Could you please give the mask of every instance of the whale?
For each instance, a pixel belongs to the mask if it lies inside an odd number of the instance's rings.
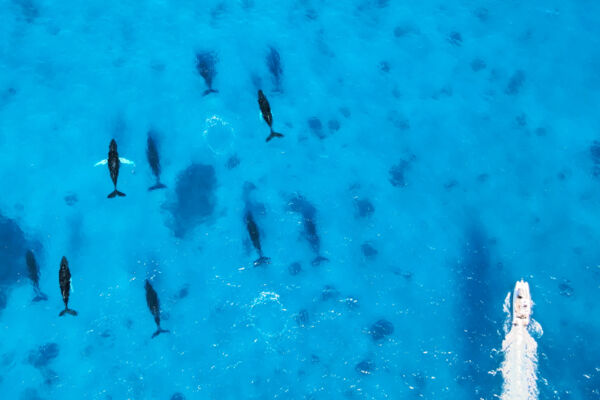
[[[312,266],[317,266],[324,262],[330,261],[325,257],[321,255],[321,245],[320,238],[317,231],[317,227],[315,222],[316,212],[316,208],[301,195],[296,195],[290,199],[288,206],[291,211],[298,213],[302,216],[302,223],[304,230],[303,235],[309,244],[315,255],[315,257],[312,262]]]
[[[59,283],[62,297],[65,305],[65,309],[60,312],[58,316],[62,316],[66,314],[76,316],[79,314],[74,310],[69,308],[68,305],[71,287],[71,275],[67,258],[64,256],[62,256],[59,272]]]
[[[257,252],[260,257],[254,261],[254,267],[259,266],[270,262],[270,258],[263,255],[263,253],[260,241],[260,235],[258,227],[250,210],[247,210],[244,217],[244,222],[245,220],[247,230],[253,245]]]
[[[28,269],[28,273],[29,277],[32,282],[34,290],[35,296],[33,300],[35,302],[48,300],[48,297],[41,290],[39,286],[39,277],[40,273],[39,268],[34,254],[30,249],[26,253],[26,262]]]
[[[148,161],[156,180],[156,183],[152,186],[147,189],[150,191],[166,188],[166,185],[162,184],[160,181],[161,168],[159,156],[156,143],[153,136],[153,132],[149,130],[147,138],[147,146],[146,153]]]
[[[113,198],[118,196],[123,197],[127,195],[117,190],[117,182],[121,163],[126,164],[134,165],[133,161],[120,157],[117,150],[117,145],[115,139],[112,139],[109,145],[109,149],[108,158],[100,161],[94,165],[96,166],[108,164],[109,171],[112,181],[114,185],[114,191],[110,193],[107,197],[109,198]]]
[[[161,333],[168,333],[169,331],[161,328],[160,323],[160,306],[158,296],[156,292],[153,288],[149,281],[146,278],[145,284],[145,288],[147,305],[154,319],[157,326],[157,329],[152,336],[153,339]]]
[[[270,135],[266,138],[266,142],[268,142],[272,139],[276,137],[282,138],[285,135],[274,131],[272,127],[273,119],[271,112],[270,105],[267,99],[262,90],[258,89],[258,101],[260,110],[264,120],[268,125],[270,129]]]
[[[204,91],[203,96],[205,96],[211,93],[218,93],[218,90],[213,89],[212,84],[217,72],[215,68],[215,65],[217,61],[217,55],[213,52],[205,52],[201,53],[196,53],[196,68],[199,75],[203,78],[208,89]]]

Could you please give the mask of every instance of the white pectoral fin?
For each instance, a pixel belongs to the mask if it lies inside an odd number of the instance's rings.
[[[72,282],[72,278],[70,281],[70,291],[73,292],[74,292],[74,287]]]
[[[98,162],[95,165],[94,163],[95,168],[96,166],[105,165],[109,162],[107,161],[109,160],[105,159],[103,160],[102,160]]]
[[[122,157],[119,157],[119,159],[121,163],[135,166],[135,163],[132,161]]]

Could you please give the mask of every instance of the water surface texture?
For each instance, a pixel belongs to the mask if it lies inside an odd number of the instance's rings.
[[[2,399],[178,399],[497,399],[502,389],[503,301],[518,279],[529,281],[536,319],[545,329],[537,341],[539,399],[600,400],[600,131],[600,1],[546,1],[245,0],[103,1],[3,0],[0,4],[0,242],[0,391]],[[69,306],[79,314],[58,316],[64,306],[57,275],[64,255],[72,275]],[[107,197],[115,188],[106,163],[93,167],[108,156],[110,139],[116,140],[121,161],[116,188],[127,196]],[[284,135],[265,142],[271,131],[258,107],[259,89],[270,102],[273,130]],[[151,338],[158,327],[147,303],[146,279],[157,294],[160,328],[170,331]]]

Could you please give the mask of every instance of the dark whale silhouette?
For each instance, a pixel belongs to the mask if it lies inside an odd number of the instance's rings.
[[[35,294],[33,301],[35,302],[48,300],[48,296],[41,292],[39,285],[39,274],[40,276],[39,268],[34,255],[32,251],[28,250],[26,253],[26,265],[27,263],[29,277],[32,282]]]
[[[157,326],[157,331],[152,335],[152,339],[162,333],[167,333],[170,331],[165,330],[160,327],[160,309],[159,300],[156,292],[148,280],[146,280],[145,283],[146,298],[148,307],[150,311],[154,318],[155,322]]]
[[[270,129],[270,135],[266,139],[267,142],[271,140],[272,138],[277,137],[283,137],[284,135],[280,133],[274,132],[272,126],[273,120],[271,112],[269,103],[267,99],[262,90],[258,90],[258,101],[259,105],[263,118],[268,125]]]
[[[64,304],[65,304],[65,309],[59,313],[59,316],[62,316],[68,313],[69,315],[77,316],[77,312],[74,310],[68,308],[68,304],[69,300],[71,283],[71,275],[67,259],[63,256],[61,261],[59,273],[59,280],[60,288]]]
[[[150,191],[158,189],[166,188],[166,185],[162,184],[160,180],[161,169],[159,156],[157,148],[156,143],[153,136],[153,132],[149,130],[147,138],[147,146],[146,153],[148,161],[157,182],[152,186],[147,189]]]
[[[301,195],[297,195],[291,199],[289,203],[289,208],[293,211],[301,214],[303,218],[304,236],[310,245],[313,251],[316,255],[312,262],[312,265],[318,265],[322,262],[330,260],[320,255],[320,239],[317,233],[317,229],[314,220],[316,216],[316,208]]]
[[[198,72],[200,76],[202,76],[208,88],[203,94],[205,96],[211,93],[216,93],[219,91],[212,88],[213,80],[217,73],[215,67],[217,60],[217,55],[213,52],[205,52],[201,53],[196,53],[196,67]]]
[[[266,59],[267,66],[271,74],[274,85],[274,92],[281,92],[281,82],[283,71],[281,64],[280,54],[274,47],[270,47]]]
[[[245,214],[244,220],[246,224],[246,227],[253,245],[258,252],[259,258],[253,262],[255,267],[270,262],[270,258],[264,256],[261,247],[259,230],[252,213],[250,210],[247,210]]]
[[[243,197],[245,205],[244,214],[244,220],[249,236],[254,247],[258,251],[259,258],[254,261],[254,265],[255,267],[263,264],[270,263],[270,258],[264,256],[261,245],[260,236],[260,231],[254,217],[255,214],[264,214],[265,209],[263,204],[255,202],[252,198],[252,192],[257,188],[252,182],[245,182],[243,189]]]

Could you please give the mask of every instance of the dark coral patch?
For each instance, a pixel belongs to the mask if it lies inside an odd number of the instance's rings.
[[[59,347],[57,343],[47,343],[30,352],[28,358],[28,362],[36,368],[42,368],[48,366],[50,362],[58,356],[59,352]]]
[[[369,333],[375,341],[380,340],[390,335],[394,332],[394,327],[392,323],[384,319],[382,319],[372,324],[369,330]]]

